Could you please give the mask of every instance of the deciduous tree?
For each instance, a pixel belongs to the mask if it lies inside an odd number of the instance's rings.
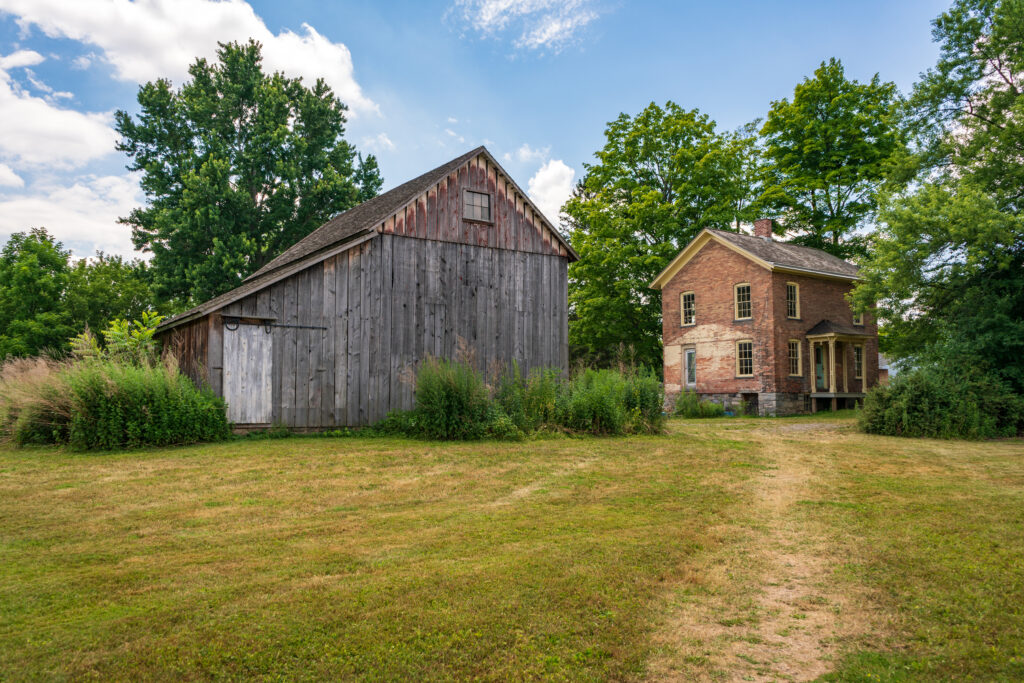
[[[164,78],[141,86],[138,94],[139,116],[117,111],[116,126],[121,138],[118,148],[131,158],[129,169],[140,172],[148,204],[121,220],[132,228],[135,247],[152,252],[152,272],[159,295],[186,301],[202,300],[228,290],[335,214],[377,193],[381,182],[374,156],[363,159],[344,138],[346,107],[321,79],[308,87],[299,80],[263,72],[260,43],[221,44],[216,64],[200,58],[189,68],[190,80],[177,90]]]

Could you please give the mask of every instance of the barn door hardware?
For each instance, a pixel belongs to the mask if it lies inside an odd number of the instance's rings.
[[[271,319],[259,320],[248,319],[244,320],[236,316],[224,316],[223,321],[224,327],[230,331],[236,331],[240,324],[262,326],[267,335],[271,333],[273,328],[310,329],[322,330],[327,331],[329,328],[325,326],[301,325],[293,324],[278,324]]]

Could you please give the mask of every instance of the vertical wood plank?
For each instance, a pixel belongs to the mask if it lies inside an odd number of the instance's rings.
[[[348,425],[360,425],[360,405],[362,401],[361,370],[363,345],[362,344],[362,305],[360,269],[362,246],[349,250],[349,277],[348,294],[349,326],[347,382],[348,394],[347,401]]]
[[[308,426],[308,416],[310,373],[310,329],[296,329],[296,366],[295,371],[294,426],[304,428]],[[310,289],[310,271],[306,269],[294,276],[296,283],[296,324],[309,325]]]
[[[323,350],[325,334],[323,330],[308,329],[309,350],[307,427],[320,427],[323,376],[325,371],[325,362]],[[310,288],[309,325],[319,327],[323,326],[324,263],[322,262],[309,268],[310,278]]]
[[[325,260],[323,266],[323,303],[321,313],[321,324],[328,328],[323,334],[323,376],[320,425],[327,427],[337,427],[335,409],[335,362],[337,355],[335,348],[337,318],[335,314],[336,306],[336,269],[337,255]]]
[[[336,271],[336,308],[335,315],[336,337],[335,345],[336,349],[335,368],[335,406],[336,418],[339,425],[349,425],[348,410],[348,394],[350,348],[349,335],[349,323],[350,319],[348,294],[349,278],[349,256],[346,251],[337,256]]]

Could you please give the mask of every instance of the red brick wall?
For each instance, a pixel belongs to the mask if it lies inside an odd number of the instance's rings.
[[[805,393],[811,391],[813,378],[810,348],[805,332],[825,318],[852,327],[852,312],[844,297],[851,287],[850,283],[772,272],[715,241],[710,241],[665,285],[662,292],[664,361],[666,392],[671,395],[679,391],[683,384],[682,349],[691,345],[697,349],[697,391],[701,393],[726,394],[762,392]],[[864,333],[871,335],[864,345],[864,376],[868,388],[877,382],[877,327],[872,315],[865,314]],[[738,378],[735,373],[735,341],[750,338],[754,341],[754,377]],[[751,284],[752,320],[740,321],[734,319],[734,284],[747,282]],[[695,293],[696,325],[683,327],[681,323],[680,293],[691,290]],[[786,285],[789,281],[797,283],[800,289],[800,317],[796,320],[786,319]],[[800,339],[803,377],[789,378],[788,339]],[[846,347],[849,392],[863,391],[861,380],[854,380],[853,347]],[[841,358],[837,358],[837,380],[842,391]]]
[[[765,340],[770,343],[775,314],[771,301],[771,273],[761,266],[712,240],[702,248],[663,288],[662,294],[666,392],[674,393],[682,382],[681,347],[693,344],[697,350],[697,391],[703,393],[735,393],[773,391],[774,364]],[[742,339],[754,339],[754,377],[738,379],[735,374],[735,342]],[[752,320],[738,321],[734,320],[734,285],[743,282],[751,283]],[[679,295],[686,290],[695,292],[696,326],[681,327]]]
[[[773,272],[773,299],[777,324],[774,337],[777,384],[779,392],[807,392],[812,390],[813,374],[811,351],[805,336],[805,332],[824,319],[853,327],[853,314],[845,296],[853,287],[847,282]],[[867,388],[875,385],[877,376],[877,326],[872,314],[865,313],[863,332],[871,336],[864,344],[864,378],[868,379]],[[840,354],[845,352],[848,372],[848,391],[853,392],[864,391],[861,380],[854,379],[854,353],[851,345],[838,349],[836,377],[839,390],[842,391],[842,358]],[[801,340],[803,377],[789,378],[788,345],[789,338]],[[786,286],[790,281],[799,285],[800,316],[798,320],[787,319]]]

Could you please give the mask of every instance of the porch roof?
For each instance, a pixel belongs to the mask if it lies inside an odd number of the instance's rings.
[[[843,337],[861,339],[865,339],[872,336],[866,333],[864,329],[846,325],[828,320],[822,320],[805,333],[808,338],[815,337],[820,338],[837,337],[835,338]]]

